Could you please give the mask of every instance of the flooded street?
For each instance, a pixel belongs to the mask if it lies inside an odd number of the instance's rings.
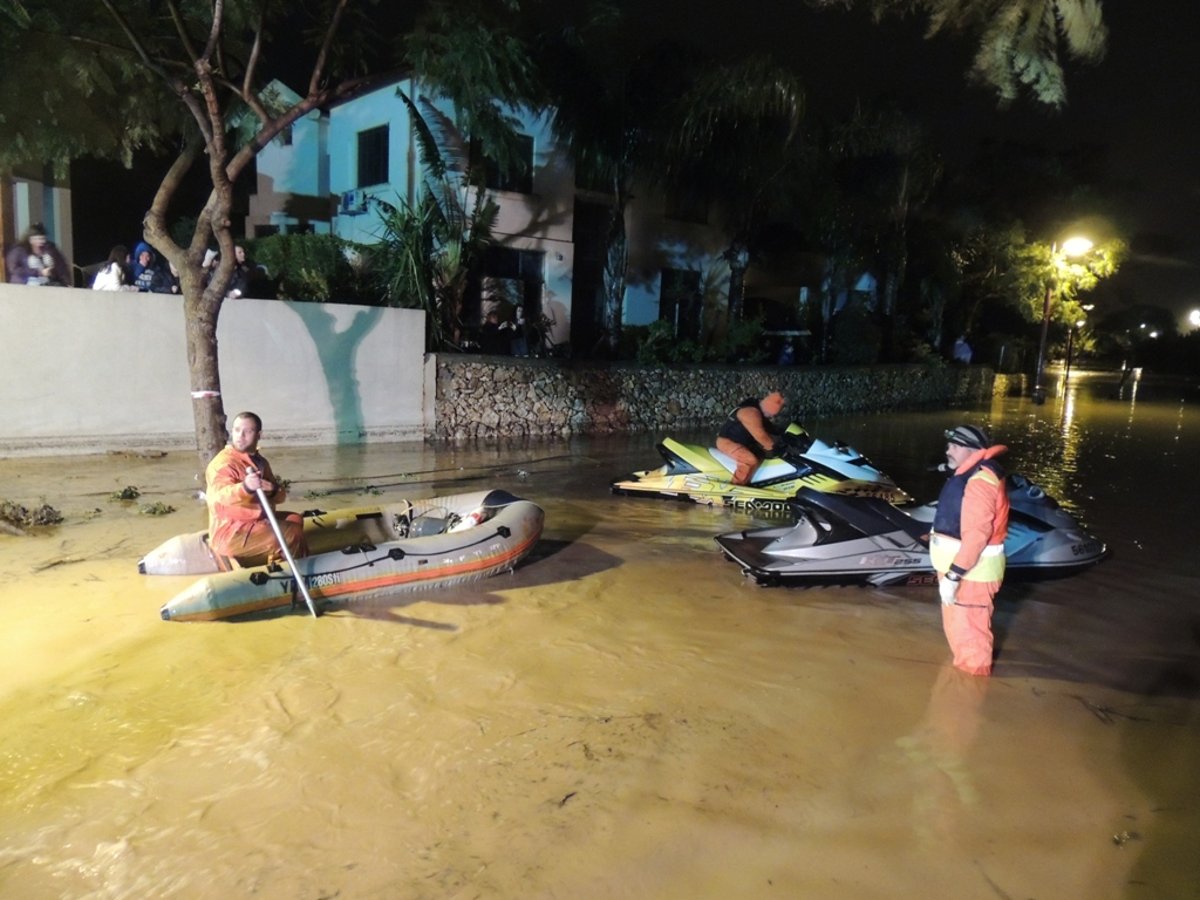
[[[983,408],[806,421],[812,434],[853,444],[923,502],[937,496],[943,429],[964,421],[985,425],[1011,450],[1001,461],[1042,485],[1112,549],[1112,558],[1073,579],[1005,585],[998,598],[996,676],[974,680],[950,670],[935,588],[759,588],[716,550],[713,535],[755,524],[747,514],[609,493],[612,478],[657,464],[656,435],[459,450],[413,444],[336,448],[272,448],[268,409],[262,447],[279,476],[292,480],[290,509],[330,508],[499,487],[538,502],[547,512],[543,540],[518,571],[473,586],[399,596],[395,603],[336,607],[316,621],[300,611],[220,623],[160,622],[158,608],[193,579],[139,576],[138,557],[170,536],[204,527],[195,454],[9,459],[0,464],[0,499],[56,506],[67,521],[24,538],[0,534],[0,716],[0,897],[39,898],[700,898],[767,897],[1192,898],[1200,894],[1200,605],[1195,553],[1200,425],[1195,392],[1143,386],[1116,396],[1115,382],[1080,374],[1065,399],[1002,398]],[[139,514],[141,503],[174,505],[166,517]],[[142,492],[137,502],[109,499],[130,484]]]

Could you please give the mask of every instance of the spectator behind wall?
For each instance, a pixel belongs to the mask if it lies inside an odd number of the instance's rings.
[[[953,347],[952,356],[954,362],[965,364],[970,364],[973,353],[972,349],[964,334],[959,336]]]
[[[235,262],[225,294],[226,299],[252,298],[259,299],[275,299],[276,289],[265,267],[254,263],[248,256],[243,245],[235,245]],[[220,255],[218,251],[208,250],[202,267],[205,271],[206,282],[214,275],[220,263]]]
[[[226,299],[234,299],[249,296],[250,278],[250,268],[244,247],[240,245],[234,245],[235,260],[232,274],[226,292]]]
[[[178,271],[173,263],[168,260],[168,271],[162,280],[161,286],[161,291],[165,293],[169,293],[178,295],[182,293],[181,280]]]
[[[8,253],[5,259],[9,283],[36,286],[44,285],[55,286],[70,286],[71,268],[57,246],[49,240],[44,226],[39,223],[32,225],[26,230],[21,239]]]
[[[149,245],[143,243],[135,259],[134,268],[135,273],[133,283],[139,292],[167,292],[163,285],[162,271],[158,268],[156,255]]]
[[[130,273],[131,277],[131,281],[135,281],[142,273],[147,264],[143,262],[144,256],[144,252],[149,251],[150,255],[149,260],[149,265],[155,266],[158,259],[158,253],[153,246],[144,240],[139,240],[135,245],[131,256]]]
[[[91,285],[94,290],[115,291],[137,291],[137,287],[129,283],[126,268],[130,260],[129,252],[124,245],[116,245],[112,249],[105,264],[96,274]]]

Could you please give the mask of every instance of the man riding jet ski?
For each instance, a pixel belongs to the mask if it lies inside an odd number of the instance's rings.
[[[882,585],[933,584],[936,578],[929,554],[928,538],[937,503],[901,510],[883,500],[830,495],[803,488],[792,503],[797,520],[794,525],[726,533],[714,538],[724,554],[759,584],[862,584]],[[1011,509],[1004,547],[1007,560],[1007,579],[1049,578],[1074,574],[1100,561],[1107,553],[1106,545],[1083,529],[1076,520],[1034,484],[1017,474],[1005,479]]]
[[[803,488],[844,495],[881,498],[897,503],[911,502],[911,497],[853,448],[839,442],[831,444],[811,437],[799,424],[793,423],[783,430],[770,429],[773,446],[747,474],[749,466],[716,448],[683,443],[667,437],[657,447],[665,465],[632,474],[611,484],[613,493],[691,500],[706,505],[722,505],[763,514],[787,514],[792,510],[788,502]],[[735,474],[750,478],[744,485],[735,483]],[[731,415],[735,415],[753,401],[744,401]]]

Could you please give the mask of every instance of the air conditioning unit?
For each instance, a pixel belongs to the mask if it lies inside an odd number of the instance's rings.
[[[357,215],[365,213],[367,210],[368,198],[365,192],[361,190],[353,190],[342,193],[339,209],[339,214],[344,215]]]

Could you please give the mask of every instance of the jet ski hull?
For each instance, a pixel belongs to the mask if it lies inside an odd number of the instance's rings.
[[[846,500],[821,496],[808,490],[801,492],[794,506],[798,518],[794,525],[726,533],[714,539],[725,556],[740,566],[746,575],[762,585],[817,585],[864,584],[877,586],[928,585],[936,581],[926,539],[935,509],[935,503],[904,511],[877,499]],[[1009,494],[1012,509],[1006,542],[1006,581],[1070,577],[1096,564],[1108,554],[1105,544],[1090,534],[1038,488],[1018,476],[1010,479]]]
[[[667,438],[657,448],[664,461],[660,467],[636,472],[614,481],[611,486],[613,493],[681,500],[769,515],[786,515],[791,513],[790,501],[804,489],[855,497],[876,497],[895,503],[908,503],[912,498],[852,447],[840,443],[830,444],[804,437],[801,450],[765,459],[756,470],[749,485],[732,484],[734,461],[716,449],[687,444]],[[803,435],[803,430],[793,424],[791,434]]]

